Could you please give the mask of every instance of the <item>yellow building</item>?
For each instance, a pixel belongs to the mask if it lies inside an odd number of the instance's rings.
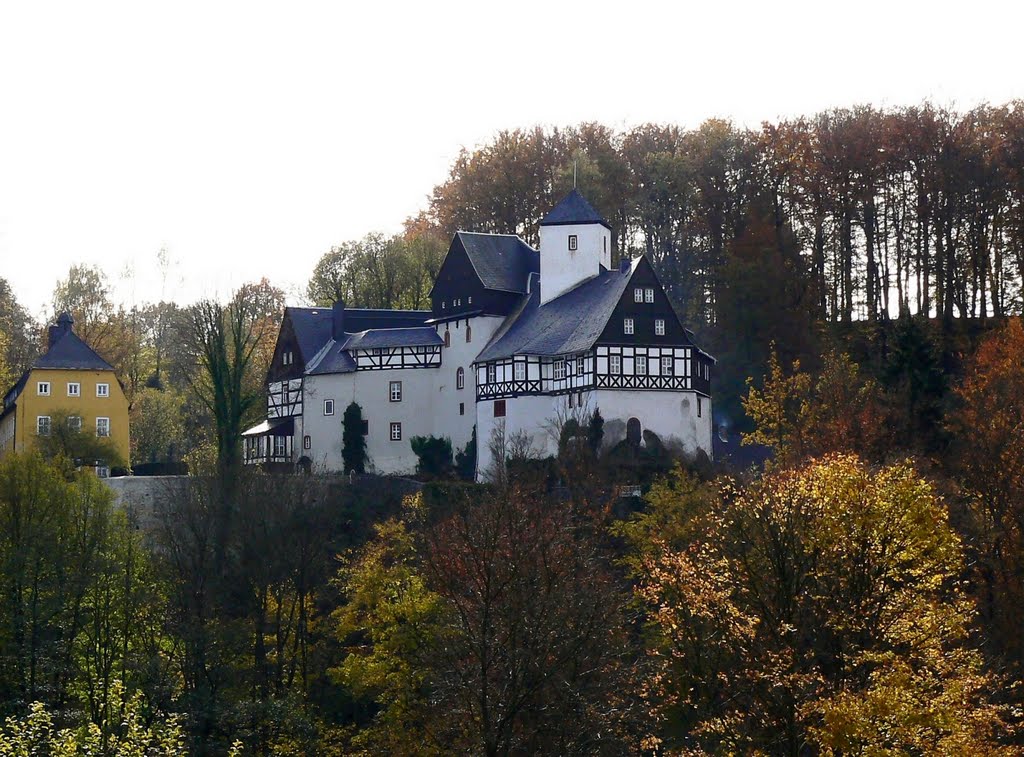
[[[113,368],[74,333],[72,316],[64,312],[49,329],[48,336],[49,348],[5,395],[0,413],[0,457],[12,451],[25,451],[36,443],[39,436],[50,436],[54,431],[52,423],[57,418],[80,429],[82,433],[111,439],[122,458],[119,464],[127,466],[129,459],[129,413],[127,400]],[[102,461],[98,468],[101,475],[106,475],[111,461]]]

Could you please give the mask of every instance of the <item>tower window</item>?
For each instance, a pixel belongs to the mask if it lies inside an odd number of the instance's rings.
[[[655,319],[655,334],[659,336],[665,336],[665,319]]]
[[[399,422],[390,422],[390,441],[402,441],[402,424]]]
[[[458,367],[456,374],[456,388],[459,390],[463,389],[465,384],[465,375],[463,367]]]
[[[335,411],[335,403],[333,399],[324,399],[324,409],[323,411],[325,416],[333,416]]]
[[[634,334],[634,318],[625,318],[623,324],[624,330],[624,334],[629,335]]]
[[[444,346],[450,349],[451,343],[450,331],[446,329],[444,336]]]
[[[578,236],[573,234],[568,236],[568,247],[569,251],[576,251],[578,248]]]
[[[471,342],[472,334],[471,326],[467,323],[466,338],[466,342],[469,343]]]

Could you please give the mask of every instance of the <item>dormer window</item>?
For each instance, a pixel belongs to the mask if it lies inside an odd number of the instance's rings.
[[[576,251],[578,248],[578,236],[574,234],[568,236],[568,250],[572,252]]]

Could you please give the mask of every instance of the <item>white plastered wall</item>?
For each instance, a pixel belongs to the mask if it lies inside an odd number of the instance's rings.
[[[608,229],[597,223],[574,225],[541,226],[539,247],[541,276],[541,305],[583,282],[598,275],[601,264],[610,269],[611,253],[611,235]],[[569,251],[568,246],[569,235],[577,235],[577,251]]]

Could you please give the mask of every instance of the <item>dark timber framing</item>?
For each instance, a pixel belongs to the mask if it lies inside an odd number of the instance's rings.
[[[356,362],[358,370],[378,370],[432,368],[440,367],[442,361],[440,345],[395,348],[373,348],[366,350],[353,350],[352,355]]]

